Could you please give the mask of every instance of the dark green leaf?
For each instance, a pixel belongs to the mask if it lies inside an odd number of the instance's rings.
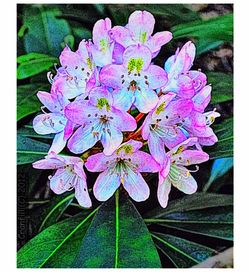
[[[47,267],[62,268],[71,267],[73,261],[79,250],[80,245],[82,240],[89,225],[90,219],[96,210],[87,215],[85,211],[76,216],[69,218],[51,226],[40,233],[26,244],[18,251],[17,258],[17,268],[34,268]]]
[[[152,235],[158,248],[171,260],[176,267],[181,268],[187,268],[199,263],[205,260],[209,257],[213,255],[216,251],[210,248],[194,242],[181,238],[168,234],[157,233],[153,233]]]
[[[220,40],[206,39],[200,39],[196,44],[196,54],[199,55],[206,52],[216,48],[223,44],[225,42]]]
[[[37,84],[26,84],[28,85],[24,85],[18,86],[17,91],[17,121],[18,121],[27,116],[34,113],[39,111],[41,107],[41,103],[38,99],[36,95],[38,91],[45,90],[47,89],[47,85]]]
[[[37,134],[34,130],[32,125],[24,125],[24,126],[18,129],[17,132],[20,135],[24,137],[34,138],[41,139],[49,139],[49,140],[53,139],[55,135],[53,134],[49,134],[43,135]]]
[[[25,137],[21,135],[17,135],[17,164],[19,165],[31,163],[35,162],[35,161],[40,159],[47,155],[50,145],[49,145],[45,143],[41,142]]]
[[[233,157],[233,118],[229,118],[224,120],[223,121],[223,122],[219,124],[213,125],[213,129],[215,133],[218,138],[218,142],[214,145],[210,147],[204,147],[204,151],[208,152],[210,159],[222,158],[227,157]]]
[[[218,72],[209,72],[211,73],[207,73],[208,78],[208,82],[212,84],[212,95],[211,104],[215,104],[228,101],[233,99],[233,77],[231,74],[227,74]]]
[[[150,213],[145,220],[145,222],[159,224],[171,228],[183,230],[191,233],[195,233],[227,240],[232,240],[233,232],[233,214],[232,207],[233,203],[231,195],[197,193],[169,203],[168,209],[157,209]]]
[[[160,260],[149,233],[140,215],[132,203],[127,199],[118,199],[117,191],[115,201],[114,197],[110,200],[104,203],[100,208],[92,222],[90,227],[87,232],[83,241],[80,252],[75,261],[74,267],[95,268],[156,268],[161,267]]]
[[[31,53],[29,54],[18,57],[17,62],[20,63],[17,69],[17,78],[20,79],[24,79],[40,73],[44,71],[46,71],[56,63],[58,62],[58,58],[52,57],[48,55],[36,53]]]
[[[61,44],[64,40],[67,35],[71,34],[71,31],[69,25],[66,20],[59,18],[62,14],[59,8],[53,7],[48,7],[41,5],[26,5],[24,12],[23,20],[24,26],[28,29],[27,34],[24,35],[24,45],[27,53],[37,52],[52,55],[58,57],[61,51]]]
[[[217,180],[220,176],[221,177],[229,171],[233,166],[233,158],[231,157],[227,158],[224,158],[216,159],[213,163],[210,176],[208,181],[205,185],[203,189],[204,192],[206,192],[213,182]]]

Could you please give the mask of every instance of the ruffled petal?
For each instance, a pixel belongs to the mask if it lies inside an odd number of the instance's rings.
[[[57,154],[61,152],[64,148],[66,145],[67,140],[64,137],[64,131],[60,131],[62,132],[56,134],[54,138],[51,146],[48,152],[48,153],[53,152],[55,152]]]
[[[131,140],[128,141],[120,145],[120,146],[117,150],[116,154],[120,156],[119,157],[130,155],[133,153],[137,152],[143,145],[142,142],[131,139]]]
[[[92,205],[91,199],[90,199],[86,182],[87,181],[83,179],[79,177],[78,177],[76,182],[75,189],[75,196],[80,206],[87,208],[90,208]]]
[[[123,139],[123,135],[122,132],[113,126],[109,126],[109,133],[107,130],[106,132],[102,134],[101,141],[104,148],[103,153],[108,156],[112,154],[120,145],[121,144]]]
[[[93,28],[93,41],[96,46],[100,49],[104,51],[109,46],[110,40],[108,33],[108,32],[111,28],[111,21],[109,18],[105,18],[105,20],[101,19],[96,22]]]
[[[148,41],[144,44],[152,51],[150,52],[154,53],[160,50],[162,46],[169,42],[172,38],[173,36],[171,32],[167,31],[161,31],[163,32],[158,32],[148,39]]]
[[[139,91],[138,89],[135,93],[135,99],[134,104],[139,111],[143,113],[147,113],[153,109],[157,104],[159,99],[155,91],[148,89],[142,89]]]
[[[118,89],[113,91],[112,93],[113,95],[114,103],[113,105],[118,109],[125,111],[129,110],[133,103],[135,98],[134,95],[135,94],[131,91],[126,90],[128,89],[123,88],[122,89]]]
[[[113,62],[117,64],[122,64],[123,62],[123,54],[125,50],[125,48],[120,44],[116,42],[115,42],[113,50],[113,56],[112,54],[113,60]]]
[[[82,153],[95,145],[95,144],[99,139],[99,137],[98,136],[94,136],[92,132],[92,128],[91,126],[88,126],[84,127],[79,127],[75,132],[68,142],[68,147],[70,151],[76,154],[78,154]]]
[[[199,164],[209,160],[209,155],[206,153],[202,151],[198,150],[184,150],[184,151],[171,157],[172,162],[173,161],[175,161],[176,164],[186,166],[194,164]]]
[[[129,17],[128,22],[128,28],[132,33],[135,39],[136,40],[142,42],[140,43],[145,43],[151,35],[153,32],[155,21],[154,16],[150,13],[144,10],[145,11],[139,11],[137,10],[132,13]]]
[[[41,114],[35,117],[33,121],[33,127],[36,132],[37,133],[43,135],[49,134],[52,133],[58,133],[65,129],[64,128],[66,124],[67,120],[62,114],[58,113],[49,113],[47,114]]]
[[[94,185],[93,190],[95,196],[97,200],[101,201],[105,201],[111,197],[119,186],[120,186],[120,179],[119,175],[116,174],[118,173],[114,173],[113,169],[107,169],[99,175]]]
[[[205,86],[207,82],[207,76],[203,73],[199,71],[194,70],[190,70],[187,74],[191,79],[193,81],[193,85],[196,92],[200,91],[204,86],[205,88]]]
[[[137,165],[138,166],[137,171],[140,172],[156,173],[157,172],[160,170],[160,165],[155,161],[151,155],[145,152],[141,151],[137,151],[130,156],[131,162],[133,165]]]
[[[107,110],[112,106],[113,102],[113,98],[111,92],[109,92],[107,88],[100,86],[102,87],[96,87],[92,89],[89,95],[89,100],[90,104],[98,108],[99,112],[104,109]],[[101,99],[105,99],[106,104],[104,105],[99,105]]]
[[[128,71],[133,72],[133,71],[139,73],[143,70],[147,70],[148,66],[149,67],[152,57],[152,55],[149,49],[145,46],[139,45],[140,44],[136,45],[132,45],[127,48],[124,52],[123,57],[123,65]]]
[[[195,180],[190,173],[185,167],[179,166],[172,166],[170,169],[170,173],[168,177],[169,181],[170,179],[173,186],[174,186],[186,194],[192,194],[196,192],[197,190],[197,184]]]
[[[37,96],[41,102],[49,111],[54,112],[61,112],[63,109],[60,104],[57,100],[55,96],[54,94],[54,96],[50,93],[42,91],[38,91]]]
[[[35,162],[32,164],[33,168],[40,169],[56,169],[60,168],[64,166],[64,162],[59,160],[56,158],[52,158],[48,157],[48,158],[40,160],[36,162]]]
[[[149,187],[139,172],[136,173],[129,168],[127,168],[127,174],[122,178],[124,178],[124,182],[122,183],[124,187],[128,193],[130,197],[134,200],[138,202],[144,201],[149,197],[150,193]]]
[[[164,130],[166,131],[164,138],[163,136],[162,139],[164,143],[167,147],[169,149],[171,149],[177,145],[181,143],[185,140],[187,139],[187,138],[184,132],[179,128],[168,127]]]
[[[171,188],[171,182],[167,179],[166,179],[162,182],[159,181],[158,185],[157,194],[158,200],[161,206],[161,207],[166,208],[168,203],[169,195]]]
[[[148,85],[150,89],[156,89],[162,87],[166,84],[168,79],[167,77],[167,73],[160,67],[156,65],[150,65],[146,71],[144,72],[147,76]]]

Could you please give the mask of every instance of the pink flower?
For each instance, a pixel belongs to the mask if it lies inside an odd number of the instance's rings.
[[[126,191],[127,191],[131,198],[138,202],[146,200],[149,196],[149,187],[140,173],[141,172],[159,172],[159,166],[149,154],[138,150],[142,147],[142,143],[134,140],[129,140],[129,141],[120,145],[116,151],[110,156],[106,156],[105,154],[101,153],[96,154],[89,157],[85,165],[88,170],[92,172],[103,172],[98,177],[93,188],[95,197],[100,201],[105,201],[110,198],[118,187],[122,184]]]
[[[92,205],[90,199],[86,182],[86,177],[85,173],[83,169],[83,162],[80,158],[76,157],[57,155],[55,153],[51,153],[45,157],[45,159],[37,161],[38,162],[33,163],[33,167],[37,169],[52,169],[56,170],[55,174],[49,177],[50,181],[50,187],[54,193],[59,194],[75,189],[75,196],[81,206],[88,208]]]
[[[168,196],[171,189],[171,185],[177,188],[181,191],[187,194],[191,194],[197,191],[197,184],[195,180],[189,172],[193,172],[185,167],[194,164],[199,164],[208,160],[209,158],[208,154],[202,151],[198,143],[197,138],[189,138],[169,151],[166,155],[165,162],[159,174],[159,179],[157,195],[160,204],[164,209],[167,205],[168,201]]]
[[[140,45],[132,45],[126,49],[123,55],[123,64],[121,65],[113,64],[103,67],[100,73],[100,82],[106,86],[114,89],[113,94],[114,100],[118,108],[127,111],[133,104],[141,112],[146,113],[155,107],[158,101],[158,97],[154,89],[160,88],[160,87],[165,85],[167,81],[167,75],[165,71],[158,66],[150,64],[152,56],[150,51],[147,47]]]
[[[162,46],[167,43],[172,39],[172,33],[165,31],[156,33],[152,36],[154,28],[155,21],[154,16],[150,13],[146,11],[134,11],[130,16],[128,20],[128,24],[124,27],[120,26],[116,26],[111,29],[109,33],[112,38],[119,44],[126,48],[131,45],[135,45],[139,44],[144,45],[149,48],[154,58],[159,52]]]

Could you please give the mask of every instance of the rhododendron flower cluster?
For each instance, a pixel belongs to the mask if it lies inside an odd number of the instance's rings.
[[[150,196],[150,190],[146,180],[149,173],[158,173],[158,199],[161,206],[166,208],[171,185],[189,195],[197,191],[197,184],[191,173],[198,170],[197,164],[207,161],[210,157],[202,150],[203,146],[213,145],[218,139],[210,126],[220,114],[215,111],[204,112],[211,99],[211,86],[207,84],[206,75],[199,70],[191,70],[195,56],[195,45],[190,41],[166,60],[164,69],[154,64],[154,60],[162,47],[172,39],[172,33],[165,31],[153,34],[155,19],[148,11],[135,11],[130,15],[127,26],[112,26],[109,18],[99,20],[94,24],[92,40],[83,40],[75,53],[66,45],[60,56],[61,67],[57,69],[56,75],[47,74],[52,86],[50,92],[38,92],[37,96],[43,104],[43,113],[36,116],[33,122],[34,130],[39,134],[56,134],[46,158],[32,164],[37,169],[56,169],[55,174],[49,177],[51,189],[57,194],[73,189],[80,205],[90,208],[91,202],[88,191],[85,169],[91,172],[100,172],[93,188],[94,196],[100,201],[108,200],[121,185],[134,201],[144,201]],[[77,156],[68,156],[59,154],[65,147]]]

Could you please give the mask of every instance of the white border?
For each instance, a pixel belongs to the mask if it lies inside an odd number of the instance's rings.
[[[1,107],[1,164],[1,181],[2,185],[1,196],[1,220],[0,224],[1,230],[1,260],[0,267],[8,271],[16,270],[16,171],[16,162],[15,158],[16,142],[15,138],[16,134],[16,24],[16,2],[10,1],[3,1],[1,5],[1,56]],[[249,266],[248,262],[249,248],[249,216],[248,201],[250,192],[249,187],[250,183],[248,169],[250,169],[248,152],[249,148],[249,116],[248,112],[250,99],[248,79],[250,78],[249,71],[249,25],[250,9],[247,0],[236,0],[234,5],[235,11],[235,76],[234,94],[235,96],[235,122],[234,126],[235,138],[235,195],[235,266],[234,270],[239,271],[246,271]],[[34,1],[17,1],[17,3],[117,3],[119,1],[83,1]],[[195,4],[206,3],[233,3],[234,1],[184,1],[141,1],[145,3],[186,3]],[[135,1],[122,1],[121,3],[135,3]],[[218,269],[208,269],[205,271],[222,271]],[[126,269],[126,271],[134,271],[134,269]],[[90,271],[99,271],[97,268]],[[173,271],[179,271],[183,269],[176,269]]]

